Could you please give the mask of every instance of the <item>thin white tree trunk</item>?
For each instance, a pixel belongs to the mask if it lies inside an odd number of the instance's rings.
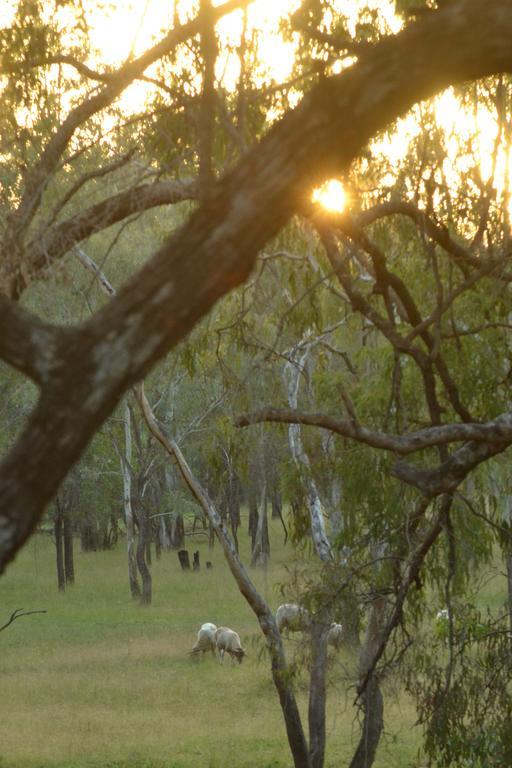
[[[132,597],[136,597],[140,596],[140,589],[138,583],[137,574],[136,551],[134,529],[134,521],[131,500],[131,473],[132,453],[131,420],[129,406],[126,397],[124,403],[124,433],[125,439],[124,454],[121,458],[121,465],[123,481],[123,501],[125,518],[129,580]]]
[[[307,500],[310,517],[311,532],[316,552],[320,559],[325,562],[333,559],[332,549],[326,529],[324,511],[316,485],[312,476],[309,458],[304,449],[301,436],[301,425],[292,423],[289,428],[289,440],[290,450],[295,463],[303,469],[303,476],[307,494]],[[297,409],[300,377],[304,369],[311,345],[307,345],[300,356],[296,352],[291,361],[287,363],[284,370],[284,377],[287,390],[287,397],[290,408]]]

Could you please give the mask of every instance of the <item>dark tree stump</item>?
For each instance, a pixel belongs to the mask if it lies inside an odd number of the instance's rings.
[[[199,571],[200,569],[200,555],[199,551],[195,551],[193,554],[193,570],[195,571]]]
[[[206,568],[208,569],[212,569],[213,567],[213,565],[211,561],[206,561]]]
[[[177,552],[178,556],[182,570],[190,570],[190,563],[188,550],[182,549]]]

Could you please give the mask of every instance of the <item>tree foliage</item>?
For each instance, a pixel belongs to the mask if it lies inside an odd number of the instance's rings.
[[[376,9],[364,8],[354,25],[329,2],[305,2],[283,24],[283,33],[298,44],[293,74],[285,84],[262,78],[257,48],[247,34],[247,16],[231,53],[238,55],[239,75],[235,89],[215,79],[216,19],[248,3],[236,0],[215,8],[201,2],[195,18],[178,24],[142,55],[133,55],[117,69],[87,64],[90,48],[86,21],[79,2],[48,4],[23,0],[0,37],[3,86],[0,300],[2,383],[8,393],[2,442],[7,452],[0,468],[0,567],[4,568],[31,533],[71,467],[80,458],[84,489],[80,502],[107,518],[111,501],[98,503],[98,465],[110,472],[106,436],[121,442],[116,408],[126,392],[144,377],[160,423],[150,430],[174,458],[218,536],[241,589],[252,603],[267,640],[296,765],[322,767],[323,749],[306,743],[273,616],[240,569],[236,549],[225,537],[224,521],[184,461],[178,443],[188,446],[214,500],[232,510],[222,485],[282,491],[292,508],[291,531],[294,541],[312,540],[322,561],[320,577],[307,584],[309,606],[322,618],[329,603],[367,618],[358,679],[366,726],[381,735],[383,703],[379,682],[410,651],[412,633],[430,619],[429,591],[449,610],[447,666],[417,644],[409,683],[426,726],[427,752],[447,764],[480,759],[494,737],[496,766],[508,753],[503,728],[509,713],[508,666],[496,691],[495,706],[477,740],[468,740],[468,728],[482,712],[474,696],[480,685],[493,694],[491,670],[500,665],[508,639],[505,614],[482,617],[465,601],[476,569],[492,559],[497,540],[507,552],[510,540],[489,476],[512,441],[510,405],[510,200],[508,170],[512,100],[510,84],[512,15],[508,2],[396,3],[405,27],[393,33]],[[486,175],[483,170],[475,131],[441,126],[439,103],[424,101],[453,84],[445,99],[492,116],[496,127]],[[145,492],[160,509],[164,485],[152,442],[134,429],[138,455],[129,468],[138,494],[140,529],[147,524]],[[330,214],[310,202],[310,188],[330,174],[343,174],[351,205],[342,213]],[[127,115],[115,101],[138,78],[155,86],[142,112]],[[395,161],[383,151],[412,116],[408,150]],[[74,18],[65,44],[61,41],[59,8]],[[320,626],[314,658],[322,658],[323,631]],[[352,765],[370,765],[360,748]],[[113,420],[93,444],[89,441],[114,413]],[[95,273],[80,276],[79,260]],[[103,269],[117,286],[109,289]]]

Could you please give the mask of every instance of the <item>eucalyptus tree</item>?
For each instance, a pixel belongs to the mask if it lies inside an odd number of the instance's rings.
[[[512,11],[506,0],[458,0],[414,17],[402,31],[389,35],[373,34],[363,44],[341,37],[334,40],[341,57],[350,54],[358,60],[339,75],[319,65],[310,74],[310,88],[298,107],[286,112],[217,182],[208,152],[212,145],[212,26],[216,18],[244,2],[232,2],[214,9],[204,2],[196,19],[175,27],[156,46],[114,71],[94,71],[67,50],[55,50],[57,37],[32,13],[39,5],[21,2],[16,24],[2,36],[2,71],[14,96],[5,114],[12,124],[2,151],[9,160],[9,190],[2,202],[4,219],[0,281],[1,358],[36,383],[41,394],[21,433],[0,467],[0,562],[3,569],[31,533],[44,508],[75,461],[126,390],[145,375],[223,295],[247,279],[260,249],[298,212],[307,212],[310,188],[328,175],[343,173],[365,149],[369,139],[416,103],[455,83],[510,70]],[[490,276],[506,278],[506,251],[487,248],[482,257],[462,231],[455,239],[425,210],[411,217],[442,250],[457,276],[446,295],[436,280],[440,267],[435,255],[425,262],[437,302],[423,307],[398,263],[366,234],[370,220],[405,212],[374,207],[335,223],[313,214],[318,241],[346,299],[347,312],[380,332],[397,358],[395,381],[406,373],[413,391],[422,388],[424,422],[410,432],[410,422],[393,431],[364,422],[350,404],[349,419],[274,409],[245,420],[272,419],[327,426],[344,437],[403,456],[425,449],[424,466],[400,460],[383,468],[419,494],[411,512],[396,523],[409,548],[398,559],[395,598],[361,685],[362,693],[375,673],[391,634],[401,621],[406,597],[434,543],[444,530],[450,553],[454,539],[451,509],[454,495],[468,474],[507,448],[512,439],[508,406],[489,412],[466,393],[442,341],[443,319],[461,294],[471,306],[469,289]],[[67,216],[66,203],[92,179],[98,181],[119,163],[118,157],[86,171],[62,193],[60,183],[90,130],[126,87],[152,64],[198,33],[203,61],[197,163],[201,185],[175,178],[138,183]],[[108,303],[83,324],[64,327],[50,324],[16,302],[30,282],[90,234],[151,206],[185,200],[199,195],[200,205]],[[243,578],[239,586],[253,607],[271,648],[274,675],[296,767],[316,765],[318,752],[310,753],[285,671],[281,642],[271,613]],[[84,88],[69,101],[61,100],[61,113],[46,114],[51,93],[39,94],[49,67],[66,63],[78,74],[69,81]],[[30,95],[26,108],[44,105],[20,154],[12,136],[18,129],[12,105],[24,90]],[[20,42],[42,32],[44,43],[35,52]],[[313,17],[306,34],[322,33],[322,20]],[[368,275],[378,294],[370,295],[358,281]],[[227,543],[224,551],[237,574],[236,559]],[[222,540],[222,525],[213,512],[210,518]],[[455,327],[455,336],[462,349],[462,330]],[[392,406],[402,389],[395,385]]]
[[[365,162],[354,168],[346,186],[372,192],[353,194],[352,210],[332,216],[317,210],[309,215],[311,265],[318,275],[317,322],[304,332],[283,369],[288,370],[286,390],[265,408],[238,417],[239,426],[269,422],[292,425],[291,450],[302,469],[316,551],[325,562],[339,558],[337,584],[325,573],[325,600],[354,587],[371,607],[360,665],[359,691],[365,707],[365,739],[351,764],[371,764],[382,725],[382,703],[377,684],[396,659],[400,661],[428,614],[433,631],[410,652],[408,685],[417,698],[429,754],[444,765],[465,765],[468,758],[502,766],[509,758],[510,681],[508,611],[501,608],[483,617],[474,592],[478,569],[491,559],[496,541],[510,553],[510,529],[500,512],[503,487],[496,487],[497,467],[478,466],[506,448],[499,435],[509,419],[510,242],[509,189],[499,189],[497,156],[510,152],[510,83],[503,78],[460,90],[459,98],[477,109],[493,109],[498,128],[491,154],[491,176],[483,182],[479,156],[462,134],[457,152],[446,150],[449,137],[433,130],[435,105],[422,107],[416,137],[395,176],[391,199],[378,185],[378,172]],[[321,480],[323,468],[309,459],[322,454],[319,438],[301,439],[300,426],[315,426],[339,436],[333,456],[341,482],[340,523],[333,547],[325,528]],[[436,642],[436,625],[431,616],[444,605],[449,615],[449,655]],[[478,435],[473,441],[471,429],[491,431],[495,445],[491,450]],[[446,447],[459,429],[461,446],[449,454]],[[298,382],[302,376],[309,395],[299,398]],[[427,594],[433,587],[438,605],[429,607]],[[328,333],[328,346],[317,351]],[[448,158],[452,177],[446,180]]]

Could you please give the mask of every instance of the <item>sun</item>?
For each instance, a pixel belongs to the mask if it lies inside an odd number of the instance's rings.
[[[313,190],[312,197],[313,202],[318,204],[332,212],[341,213],[345,209],[347,198],[345,190],[342,182],[336,179],[331,179],[326,181],[323,185]]]

